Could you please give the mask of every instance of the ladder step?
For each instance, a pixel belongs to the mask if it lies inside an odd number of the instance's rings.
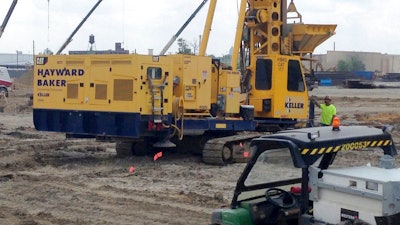
[[[160,119],[154,119],[154,123],[162,123],[162,120]]]
[[[161,100],[162,99],[161,96],[154,96],[154,98],[153,96],[154,100]]]
[[[163,110],[163,107],[155,107],[154,106],[153,111],[159,111]]]
[[[155,88],[165,87],[165,84],[154,84],[152,85],[154,89]]]

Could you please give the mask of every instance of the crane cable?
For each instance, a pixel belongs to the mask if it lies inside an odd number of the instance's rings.
[[[172,138],[177,132],[178,134],[179,141],[183,139],[183,133],[184,115],[184,111],[183,102],[182,98],[178,97],[174,100],[173,108],[174,122],[176,124],[171,124],[169,125],[163,124],[163,127],[166,128],[174,128],[174,130],[172,134],[171,134],[169,138]],[[180,121],[180,129],[178,123],[178,121],[179,119]]]
[[[184,116],[184,112],[183,101],[181,97],[175,99],[175,108],[174,119],[175,125],[171,125],[177,130],[179,140],[182,140],[183,138],[183,132]],[[179,119],[180,121],[180,130],[177,123],[177,122]]]

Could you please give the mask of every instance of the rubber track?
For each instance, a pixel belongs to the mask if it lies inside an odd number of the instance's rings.
[[[240,134],[226,137],[218,138],[211,139],[206,142],[203,149],[203,162],[207,164],[216,165],[220,165],[222,166],[232,162],[225,162],[222,157],[222,152],[223,148],[227,143],[232,142],[242,141],[252,139],[261,136],[261,134],[259,133],[253,133],[249,134]],[[236,153],[232,153],[233,155]]]

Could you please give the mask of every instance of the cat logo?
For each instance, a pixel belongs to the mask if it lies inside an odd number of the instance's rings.
[[[45,65],[47,63],[48,59],[48,57],[37,57],[36,60],[36,65]]]

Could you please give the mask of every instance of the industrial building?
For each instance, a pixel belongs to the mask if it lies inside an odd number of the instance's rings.
[[[327,51],[327,54],[316,55],[312,56],[319,61],[323,68],[315,68],[316,71],[332,71],[336,70],[337,63],[341,60],[347,61],[354,57],[358,59],[364,63],[366,71],[372,71],[381,75],[392,73],[400,73],[400,55],[392,55],[373,52],[365,52],[343,51]]]
[[[33,68],[33,55],[31,54],[24,54],[20,51],[16,51],[16,53],[0,53],[0,67],[5,67],[7,68],[10,75],[10,77],[14,78],[19,77],[25,73],[27,71]]]

